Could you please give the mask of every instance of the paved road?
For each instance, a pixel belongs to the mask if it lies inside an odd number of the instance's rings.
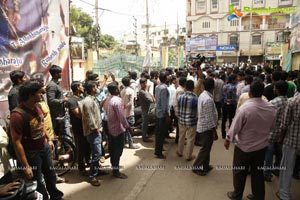
[[[59,184],[58,188],[62,190],[65,194],[65,199],[70,200],[92,200],[96,199],[109,200],[168,200],[194,200],[198,199],[207,200],[227,200],[226,192],[233,190],[232,177],[232,173],[230,169],[222,169],[219,167],[231,166],[233,155],[233,146],[232,144],[229,151],[225,150],[222,138],[214,143],[211,155],[211,164],[216,168],[204,177],[197,176],[189,170],[182,170],[192,165],[194,161],[188,162],[183,159],[176,156],[176,145],[173,139],[169,139],[169,144],[165,145],[167,160],[154,159],[153,150],[154,143],[146,144],[142,143],[140,138],[136,138],[135,141],[141,144],[143,148],[136,150],[124,149],[123,155],[121,159],[121,165],[124,166],[123,172],[127,174],[129,178],[125,180],[117,179],[109,175],[98,177],[103,180],[100,187],[94,187],[89,184],[86,177],[79,176],[76,170],[69,172],[65,177],[70,181],[67,183]],[[278,180],[276,176],[271,183],[266,183],[266,200],[277,200],[275,194],[277,190]],[[291,191],[294,200],[300,199],[300,181],[293,180]],[[247,179],[244,195],[244,200],[251,191],[250,180],[250,175]],[[198,153],[200,147],[195,147],[194,154]],[[109,158],[104,164],[109,165]]]

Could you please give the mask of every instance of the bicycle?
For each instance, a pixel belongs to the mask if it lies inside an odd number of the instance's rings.
[[[60,133],[64,133],[65,134],[60,134],[53,139],[54,146],[53,159],[53,163],[55,171],[58,176],[62,176],[69,172],[74,166],[76,161],[77,155],[73,137],[71,130],[70,118],[69,113],[67,106],[65,106],[65,116],[63,117],[58,117],[57,119],[59,122],[61,127],[60,129]]]

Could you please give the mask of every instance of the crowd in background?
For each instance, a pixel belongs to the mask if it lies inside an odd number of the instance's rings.
[[[160,70],[144,71],[139,75],[134,70],[117,82],[114,73],[108,73],[102,78],[92,71],[87,71],[85,80],[71,82],[72,95],[65,95],[59,84],[61,77],[61,67],[54,65],[49,69],[52,79],[45,87],[41,77],[31,77],[28,81],[23,71],[13,71],[10,75],[13,86],[8,95],[9,108],[11,112],[10,135],[20,166],[24,167],[24,174],[29,179],[38,179],[38,191],[45,196],[49,194],[51,198],[61,199],[63,195],[55,186],[60,179],[53,170],[45,169],[44,165],[51,166],[52,140],[59,134],[68,134],[61,129],[62,122],[57,119],[69,112],[76,146],[78,169],[80,174],[88,177],[92,186],[101,186],[97,176],[105,173],[100,166],[109,156],[113,175],[117,178],[126,179],[127,175],[120,171],[120,159],[124,148],[137,149],[141,147],[133,141],[134,128],[137,129],[135,108],[140,106],[142,119],[141,130],[143,143],[154,143],[154,155],[159,159],[166,159],[163,145],[171,138],[171,133],[176,133],[175,142],[178,146],[175,152],[177,156],[193,162],[191,169],[196,175],[205,176],[214,168],[210,163],[210,153],[214,141],[221,137],[224,141],[224,145],[227,150],[232,141],[235,145],[233,167],[233,179],[234,191],[227,194],[230,199],[242,199],[247,172],[252,174],[252,199],[265,199],[264,181],[272,181],[272,175],[279,176],[279,189],[278,196],[282,199],[290,199],[289,190],[292,176],[299,180],[300,127],[299,123],[300,103],[299,71],[284,71],[279,67],[242,65],[212,66],[195,62],[189,67],[176,69],[168,68]],[[152,108],[155,107],[156,128],[153,135],[148,127]],[[197,156],[193,154],[194,145],[202,146]],[[24,126],[27,122],[22,111],[28,114],[30,124]],[[39,170],[33,170],[28,166],[37,166]],[[216,133],[220,125],[221,134]]]

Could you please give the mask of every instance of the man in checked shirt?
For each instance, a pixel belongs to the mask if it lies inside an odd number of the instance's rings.
[[[218,115],[213,98],[212,94],[214,89],[214,79],[210,78],[206,78],[203,83],[205,91],[200,94],[198,101],[198,115],[197,128],[197,132],[200,136],[200,143],[202,147],[199,152],[197,157],[193,165],[193,172],[200,176],[204,176],[214,168],[210,164],[209,166],[210,160],[210,154],[212,146],[214,140],[218,139],[217,133],[216,128],[217,130]]]
[[[277,169],[273,169],[271,170],[272,167],[279,167],[280,165],[282,154],[281,145],[276,141],[278,141],[278,137],[280,134],[280,125],[283,118],[283,114],[288,100],[287,95],[288,87],[288,83],[285,81],[281,80],[274,83],[274,93],[277,97],[270,101],[270,103],[274,105],[277,109],[276,120],[276,124],[273,130],[270,134],[269,139],[269,144],[266,150],[265,159],[265,168],[264,173],[265,181],[270,182],[271,182],[272,174],[273,172],[277,177],[279,174],[279,170]],[[273,166],[273,163],[273,155],[275,155],[275,162]]]
[[[300,105],[300,95],[298,95],[289,99],[286,108],[284,112],[283,120],[280,127],[282,134],[280,140],[283,141],[282,154],[281,167],[285,169],[280,171],[279,182],[279,191],[280,199],[287,200],[291,199],[290,191],[291,181],[292,176],[296,158],[297,155],[300,155]]]

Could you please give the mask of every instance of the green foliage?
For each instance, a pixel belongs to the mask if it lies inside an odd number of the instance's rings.
[[[72,35],[74,35],[79,37],[83,37],[85,42],[85,49],[92,48],[93,44],[95,44],[98,40],[98,44],[99,48],[104,48],[113,49],[117,44],[113,36],[107,34],[103,35],[100,34],[100,30],[95,26],[93,24],[93,19],[89,14],[84,12],[81,8],[78,8],[74,6],[71,6],[70,17],[71,23],[74,27],[76,29],[76,33]]]
[[[78,8],[74,6],[71,6],[70,16],[71,24],[75,27],[76,31],[76,32],[74,35],[78,36],[83,37],[87,36],[88,32],[91,28],[93,24],[93,18],[88,14],[82,11],[81,8]]]
[[[115,40],[113,36],[106,34],[105,35],[101,35],[100,38],[99,46],[102,48],[107,48],[111,49],[115,47],[117,43]]]

